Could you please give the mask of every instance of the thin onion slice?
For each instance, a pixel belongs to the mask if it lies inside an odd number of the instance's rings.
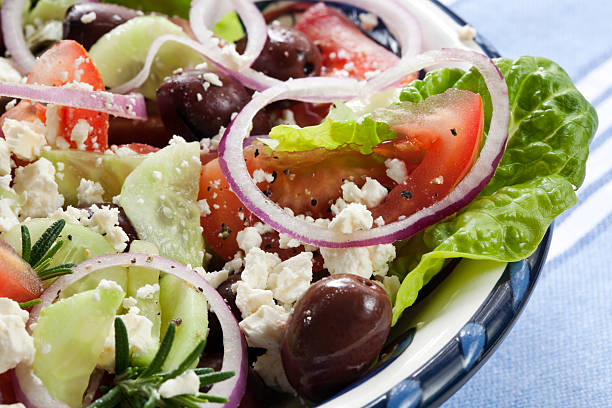
[[[22,74],[28,73],[35,61],[35,58],[28,47],[25,40],[23,30],[22,16],[26,7],[30,3],[26,0],[5,0],[1,12],[2,31],[3,41],[8,52],[15,61]]]
[[[117,116],[133,119],[147,119],[147,114],[145,101],[143,96],[139,94],[132,94],[124,95],[111,93],[103,91],[90,91],[65,87],[47,86],[32,84],[0,83],[0,95],[21,99],[33,100],[45,103],[52,103],[57,105],[73,107],[108,113]]]
[[[454,213],[472,201],[491,179],[503,154],[508,136],[509,111],[507,89],[503,76],[494,62],[484,55],[476,52],[456,49],[444,49],[425,52],[411,59],[402,60],[401,66],[391,68],[393,75],[384,74],[386,81],[368,83],[365,90],[380,89],[389,83],[393,83],[410,73],[434,65],[452,62],[469,62],[480,71],[491,96],[493,109],[489,132],[477,160],[470,171],[451,193],[439,201],[401,220],[366,231],[359,231],[349,234],[341,233],[311,224],[290,215],[263,194],[248,173],[243,153],[243,140],[248,136],[253,117],[264,107],[273,102],[284,99],[311,100],[315,94],[324,95],[331,102],[355,91],[351,82],[335,80],[331,82],[325,78],[312,78],[290,81],[256,95],[237,116],[227,129],[219,147],[219,161],[221,169],[232,190],[250,211],[274,229],[302,242],[321,247],[340,248],[368,246],[393,242],[407,238],[428,226]]]
[[[32,309],[28,323],[28,328],[32,331],[32,325],[37,322],[42,309],[52,304],[61,292],[73,283],[94,272],[111,267],[120,266],[138,266],[156,269],[175,276],[196,288],[205,296],[212,310],[216,315],[221,325],[224,349],[224,353],[221,371],[234,371],[235,375],[227,380],[214,384],[208,394],[225,397],[229,400],[223,407],[228,408],[238,407],[246,388],[247,361],[246,352],[246,345],[237,322],[226,303],[216,290],[198,273],[177,262],[161,257],[135,253],[123,253],[118,254],[100,256],[83,262],[73,268],[73,273],[56,279],[43,293],[40,298],[41,302]],[[26,369],[23,373],[17,372],[18,384],[26,400],[33,400],[37,397],[27,392],[32,388],[25,385],[28,373]],[[199,405],[203,407],[219,407],[219,404],[212,404],[208,403]]]

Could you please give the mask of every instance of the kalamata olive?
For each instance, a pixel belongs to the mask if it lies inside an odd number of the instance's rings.
[[[261,53],[253,64],[253,69],[264,73],[270,76],[284,81],[290,78],[302,78],[312,76],[316,76],[320,74],[322,60],[320,52],[313,42],[301,32],[294,29],[272,24],[268,26],[268,37]]]
[[[109,134],[108,139],[109,145],[120,145],[134,143],[142,143],[161,148],[167,146],[169,141],[173,136],[165,127],[157,108],[157,103],[147,103],[147,120],[136,120],[125,118],[116,117],[111,115],[109,119]]]
[[[325,278],[313,284],[297,302],[287,324],[281,344],[281,352],[283,364],[288,380],[300,395],[315,402],[321,401],[333,395],[363,375],[379,355],[389,333],[392,314],[391,303],[385,291],[373,281],[354,275],[340,274]]]
[[[119,227],[121,227],[128,237],[128,247],[125,249],[127,250],[132,241],[139,239],[137,234],[132,224],[126,215],[122,207],[119,206],[112,203],[99,203],[95,205],[99,208],[103,206],[106,207],[115,208],[119,209],[118,222]],[[80,207],[86,209],[87,209],[91,217],[93,213],[92,206]]]
[[[189,141],[200,140],[204,138],[211,138],[218,134],[220,127],[229,125],[233,114],[239,112],[251,99],[250,94],[245,87],[231,77],[217,72],[213,73],[202,70],[189,70],[168,77],[157,91],[157,102],[160,114],[164,124],[170,133],[182,136]],[[258,134],[267,133],[271,127],[263,114],[259,114],[254,118],[253,133]]]
[[[208,312],[209,322],[209,331],[205,352],[210,353],[219,352],[223,352],[222,330],[218,318],[213,312]],[[240,311],[235,304],[236,294],[232,291],[231,286],[242,278],[240,274],[229,275],[227,280],[220,285],[217,290],[228,306],[234,315],[236,319],[241,320],[242,316]]]
[[[63,25],[63,38],[75,40],[81,44],[85,49],[89,49],[99,38],[117,26],[129,20],[142,14],[142,12],[125,7],[113,4],[99,3],[76,3],[67,10]]]
[[[4,57],[6,52],[6,49],[3,38],[2,27],[1,20],[0,22],[0,57]]]

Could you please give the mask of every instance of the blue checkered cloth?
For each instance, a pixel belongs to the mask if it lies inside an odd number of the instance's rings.
[[[463,18],[493,44],[503,56],[516,57],[523,55],[546,56],[565,68],[583,94],[597,109],[600,122],[598,132],[592,144],[585,182],[579,191],[579,204],[557,220],[547,264],[527,306],[512,331],[486,364],[453,396],[444,404],[442,408],[517,407],[612,407],[612,21],[612,0],[512,0],[443,0],[445,4]]]

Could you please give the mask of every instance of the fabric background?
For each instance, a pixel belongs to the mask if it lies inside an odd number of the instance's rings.
[[[517,0],[511,1],[489,0],[443,0],[445,4],[478,30],[503,56],[538,55],[552,59],[565,68],[583,94],[596,107],[599,117],[599,130],[591,146],[586,179],[579,192],[579,204],[556,221],[549,257],[540,279],[522,315],[508,336],[486,364],[453,396],[442,407],[612,407],[612,20],[612,0]]]

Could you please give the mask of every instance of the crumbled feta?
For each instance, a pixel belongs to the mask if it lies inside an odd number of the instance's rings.
[[[22,81],[22,77],[18,71],[14,68],[9,59],[5,58],[0,58],[0,82],[5,83],[19,83]]]
[[[24,167],[20,167],[15,170],[14,190],[23,197],[24,203],[22,210],[22,216],[27,217],[47,217],[58,209],[62,207],[64,203],[64,197],[59,193],[57,184],[55,180],[55,169],[51,162],[44,157]]]
[[[248,254],[252,248],[259,248],[262,242],[262,238],[261,236],[255,227],[247,227],[237,233],[237,241],[238,247]]]
[[[243,281],[239,281],[231,287],[236,291],[236,297],[235,302],[243,317],[246,318],[256,312],[264,305],[275,306],[275,303],[273,299],[273,292],[269,290],[252,288]]]
[[[11,173],[11,168],[10,164],[11,156],[7,142],[2,138],[0,138],[0,176],[4,176]]]
[[[274,298],[284,303],[291,304],[298,300],[308,288],[312,279],[313,255],[311,252],[302,252],[297,255],[282,262],[273,268],[268,278],[268,282],[267,287],[273,291]]]
[[[339,249],[329,248],[319,248],[324,259],[324,267],[327,268],[332,275],[343,273],[355,274],[369,279],[372,275],[373,271],[372,262],[370,258],[370,253],[366,247],[355,247],[351,248],[343,248]]]
[[[137,298],[142,299],[153,299],[155,295],[155,294],[159,293],[160,289],[160,288],[159,284],[155,283],[153,285],[149,284],[147,284],[137,289],[136,296]]]
[[[112,280],[103,279],[97,284],[97,289],[108,290],[117,290],[123,292],[123,288],[116,282]]]
[[[152,176],[154,180],[159,181],[162,179],[162,173],[159,171],[155,170],[152,172]]]
[[[136,307],[137,305],[137,300],[134,298],[130,296],[129,297],[125,297],[122,303],[123,308],[128,309],[128,310]]]
[[[279,248],[284,249],[292,248],[296,248],[302,245],[303,244],[299,241],[284,233],[280,233],[278,243],[279,241]]]
[[[100,203],[104,202],[103,196],[104,190],[100,183],[88,180],[82,178],[79,185],[77,189],[77,193],[78,203],[81,206],[85,206],[90,205],[96,203]]]
[[[44,125],[41,121],[37,119],[33,122],[26,121],[22,121],[6,118],[2,126],[2,130],[9,150],[19,158],[28,161],[32,161],[39,157],[43,148],[47,143],[45,135],[46,130]]]
[[[272,183],[273,182],[275,178],[274,178],[273,174],[265,172],[264,170],[260,169],[256,169],[253,173],[253,179],[256,184],[258,184],[264,182]]]
[[[86,119],[79,119],[77,123],[73,128],[71,132],[70,140],[76,143],[78,150],[85,150],[86,147],[84,143],[87,139],[93,128]]]
[[[397,183],[400,184],[404,183],[407,180],[408,176],[407,170],[404,162],[398,159],[387,159],[385,162],[385,166],[387,167],[386,174],[387,176]]]
[[[384,200],[388,193],[387,189],[375,179],[367,177],[365,184],[361,187],[362,199],[363,203],[369,208],[373,208],[377,206]]]
[[[292,394],[296,394],[289,382],[284,371],[281,356],[279,350],[269,350],[257,358],[253,368],[260,376],[266,385],[278,391]]]
[[[243,262],[242,254],[241,252],[237,252],[232,260],[225,263],[223,267],[223,269],[228,271],[230,273],[235,273],[239,272],[243,265],[244,260]]]
[[[219,271],[211,272],[207,272],[201,267],[197,267],[193,269],[205,278],[209,284],[216,289],[224,282],[228,279],[229,273],[227,270],[223,269]]]
[[[350,233],[359,230],[367,230],[371,228],[373,224],[373,219],[369,210],[362,204],[351,203],[336,216],[333,219],[329,225],[329,228],[336,231],[344,233]]]
[[[372,271],[374,275],[382,276],[386,275],[389,269],[389,263],[395,259],[396,255],[395,246],[392,244],[383,244],[367,247],[369,252],[370,257],[372,264]]]
[[[203,74],[203,78],[206,82],[211,84],[215,86],[221,87],[224,85],[223,84],[218,75],[210,72],[208,73]]]
[[[96,13],[93,11],[92,11],[81,16],[81,17],[80,21],[84,24],[88,24],[94,22],[96,19]]]
[[[379,23],[378,18],[375,14],[369,13],[360,13],[359,16],[361,26],[364,30],[369,31],[373,30]]]
[[[338,198],[335,203],[331,205],[331,209],[332,213],[336,216],[337,215],[348,206],[348,203],[342,198]]]
[[[277,305],[262,305],[256,312],[250,315],[240,322],[239,325],[245,335],[248,344],[252,347],[259,347],[269,349],[278,349],[282,337],[283,331],[289,317],[289,313],[282,307]]]
[[[10,230],[15,226],[19,225],[19,221],[18,217],[13,208],[13,199],[4,198],[0,200],[0,232],[6,232]]]
[[[272,269],[277,265],[281,263],[281,261],[277,254],[265,252],[259,248],[255,247],[250,249],[245,258],[244,267],[241,277],[242,281],[244,282],[252,288],[265,289],[267,284],[268,277]]]
[[[401,283],[398,277],[394,275],[390,276],[384,276],[382,282],[382,286],[387,293],[390,299],[392,304],[395,304],[395,302]]]
[[[159,393],[162,398],[171,398],[180,395],[185,395],[189,394],[194,395],[199,393],[200,383],[199,377],[194,370],[188,370],[175,378],[167,380],[160,385],[159,389]]]
[[[473,27],[467,24],[458,28],[458,36],[460,40],[465,41],[473,40],[476,36],[477,34],[477,30]]]
[[[33,339],[26,329],[26,323],[29,317],[28,312],[21,309],[18,303],[8,298],[0,298],[0,374],[15,367],[21,362],[32,363],[35,353]]]
[[[152,331],[153,323],[146,317],[138,314],[139,311],[137,307],[132,307],[127,314],[118,316],[124,322],[127,332],[131,356],[141,356],[145,354],[152,348],[157,346],[157,342],[152,335]],[[97,362],[97,366],[110,372],[114,372],[115,358],[115,333],[113,324],[105,340],[103,350]]]

